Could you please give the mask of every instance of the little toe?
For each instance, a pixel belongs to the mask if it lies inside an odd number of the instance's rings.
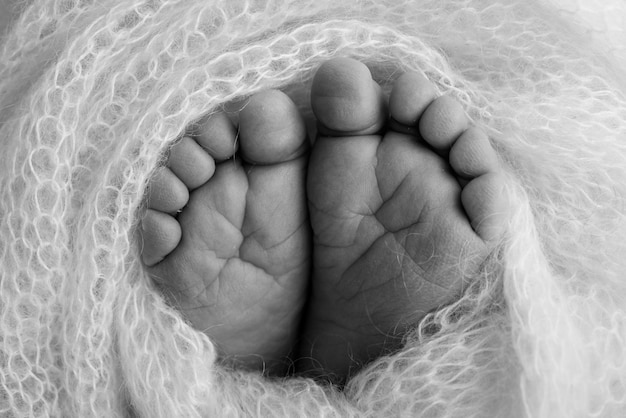
[[[370,71],[363,63],[349,58],[335,58],[322,64],[314,76],[311,93],[311,104],[314,113],[319,122],[319,129],[321,134],[331,136],[362,135],[378,133],[386,123],[387,115],[384,96],[381,88],[372,78]]]
[[[213,159],[196,141],[189,137],[185,136],[171,148],[168,162],[168,166],[172,171],[186,186],[190,191],[200,186],[210,179],[215,170],[215,163]]]
[[[392,119],[402,125],[409,127],[416,127],[419,119],[427,107],[436,97],[436,91],[433,84],[425,77],[419,73],[411,72],[407,72],[401,76],[395,81],[390,95],[389,104],[389,109]]]
[[[286,94],[277,90],[268,90],[251,97],[248,103],[239,114],[240,124],[240,153],[243,159],[249,163],[256,164],[274,164],[289,161],[301,157],[306,153],[308,146],[305,123],[296,106]]]
[[[187,203],[189,199],[189,191],[184,183],[167,167],[160,167],[150,181],[148,192],[148,208],[167,213],[174,213],[183,208]]]
[[[484,241],[489,242],[497,240],[503,233],[505,226],[505,215],[507,211],[507,201],[503,193],[505,182],[500,170],[497,156],[489,141],[488,137],[480,128],[470,127],[462,133],[452,145],[449,154],[449,162],[463,188],[461,195],[461,201],[475,231]]]
[[[436,151],[441,154],[446,154],[457,138],[467,129],[469,122],[464,110],[460,103],[449,96],[441,96],[434,100],[425,110],[419,122],[419,130],[424,140]]]
[[[221,112],[217,112],[206,116],[194,125],[192,135],[199,145],[207,150],[211,156],[217,161],[222,161],[231,158],[235,153],[237,149],[237,132],[235,126],[225,113]]]
[[[505,218],[507,210],[507,201],[503,193],[505,185],[503,176],[497,172],[491,172],[475,178],[468,183],[463,189],[461,193],[461,200],[464,208],[470,220],[473,229],[485,242],[494,242],[502,236],[505,228]]]
[[[462,179],[469,180],[487,173],[497,171],[499,166],[498,159],[494,150],[491,145],[487,136],[481,129],[475,127],[471,127],[464,132],[452,146],[449,156],[449,161],[457,176]]]
[[[178,222],[170,215],[150,209],[148,209],[142,221],[141,231],[142,243],[142,261],[149,267],[153,266],[161,261],[176,248],[181,239],[182,235],[181,228]]]

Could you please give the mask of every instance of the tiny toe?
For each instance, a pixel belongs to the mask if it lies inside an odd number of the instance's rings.
[[[257,164],[273,164],[292,160],[305,154],[308,148],[305,123],[296,106],[286,94],[277,90],[269,90],[253,95],[248,103],[241,111],[239,115],[240,126],[239,130],[240,152],[243,159],[250,163]]]
[[[489,173],[471,180],[463,189],[461,195],[462,204],[471,222],[472,227],[476,232],[484,241],[491,242],[500,238],[504,232],[506,215],[508,207],[506,199],[503,192],[505,184],[502,175],[498,173]]]
[[[215,168],[215,163],[213,159],[196,141],[186,136],[172,146],[169,157],[168,166],[172,171],[186,186],[190,191],[200,186],[210,179],[214,172]]]
[[[236,141],[237,133],[236,128],[226,114],[222,112],[212,114],[208,115],[194,125],[192,136],[196,139],[197,143],[207,150],[211,156],[218,161],[226,160],[232,157],[235,153],[237,149],[237,145]]]
[[[395,82],[393,86],[389,101],[389,109],[391,116],[396,122],[409,127],[416,126],[419,119],[427,107],[436,97],[436,92],[435,88],[431,82],[421,74],[413,72],[407,72],[398,78]]]
[[[158,169],[150,181],[148,192],[148,208],[167,213],[174,213],[183,208],[187,203],[189,199],[189,191],[183,182],[167,167],[163,167]]]
[[[142,259],[145,265],[149,267],[153,266],[161,261],[176,248],[182,237],[182,232],[179,224],[172,216],[154,210],[148,209],[142,221],[141,229],[142,245]]]
[[[386,124],[387,114],[384,96],[381,88],[373,79],[367,66],[360,62],[349,58],[336,58],[323,63],[315,74],[311,90],[311,104],[314,113],[319,122],[319,131],[324,135],[339,136],[350,135],[364,135],[377,133]]]
[[[449,96],[441,96],[433,101],[425,110],[419,122],[419,131],[426,142],[437,151],[441,153],[447,152],[454,142],[467,128],[469,122],[463,108],[459,102]]]
[[[453,145],[450,151],[449,160],[452,167],[458,176],[464,179],[471,179],[487,173],[496,171],[499,166],[497,155],[492,147],[486,134],[481,130],[472,126],[462,134]]]

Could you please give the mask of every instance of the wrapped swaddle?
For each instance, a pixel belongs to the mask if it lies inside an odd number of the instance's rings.
[[[3,41],[0,70],[0,416],[117,417],[269,416],[562,417],[626,417],[626,79],[626,38],[623,32],[626,5],[610,0],[601,12],[571,1],[539,2],[531,0],[313,0],[33,0]],[[257,374],[224,370],[215,363],[216,351],[209,338],[188,326],[178,312],[167,306],[141,266],[136,230],[142,216],[144,187],[168,148],[195,120],[227,103],[268,88],[284,89],[311,121],[308,99],[311,78],[318,65],[333,56],[350,56],[365,62],[385,89],[406,69],[424,73],[442,93],[452,94],[463,104],[473,121],[488,133],[506,168],[512,205],[506,240],[458,302],[427,317],[407,339],[402,351],[379,359],[350,380],[343,392],[305,379],[268,380]]]

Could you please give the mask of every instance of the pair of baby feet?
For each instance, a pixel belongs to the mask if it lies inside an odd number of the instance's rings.
[[[437,97],[434,85],[417,73],[405,73],[395,83],[388,100],[364,64],[348,58],[336,58],[323,64],[314,77],[310,99],[318,124],[318,137],[310,151],[304,121],[287,95],[274,90],[254,95],[238,114],[238,130],[225,113],[212,114],[199,123],[193,132],[172,147],[167,165],[153,176],[148,192],[148,208],[142,223],[142,257],[150,275],[172,305],[179,308],[195,328],[208,334],[218,346],[223,359],[244,367],[280,374],[295,360],[296,371],[324,375],[340,382],[370,360],[398,347],[407,331],[416,326],[427,313],[455,300],[463,291],[465,279],[476,273],[503,233],[505,202],[501,194],[503,182],[498,160],[485,133],[470,125],[462,106],[449,96]]]

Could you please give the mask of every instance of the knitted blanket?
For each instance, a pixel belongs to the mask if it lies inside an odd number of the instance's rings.
[[[33,0],[2,42],[0,72],[0,417],[97,417],[294,416],[537,417],[626,416],[626,98],[625,5],[618,0],[603,2],[599,12],[571,1],[501,0]],[[313,72],[327,58],[342,55],[364,61],[386,90],[403,70],[424,72],[441,93],[450,93],[463,104],[473,122],[487,131],[506,168],[512,210],[508,215],[507,236],[459,301],[428,316],[407,338],[401,351],[382,357],[353,377],[342,391],[303,378],[267,379],[258,374],[225,370],[215,362],[216,351],[209,338],[189,326],[177,311],[167,306],[141,265],[136,234],[147,181],[167,150],[189,124],[229,102],[272,87],[286,91],[311,121],[308,93]]]

